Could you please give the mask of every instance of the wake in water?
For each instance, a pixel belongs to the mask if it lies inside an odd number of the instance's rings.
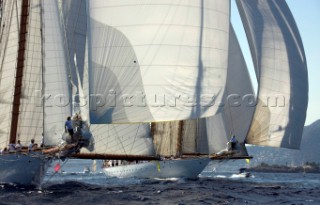
[[[179,179],[171,180],[162,180],[120,179],[113,178],[106,180],[103,174],[88,175],[84,178],[84,174],[76,175],[66,173],[64,178],[52,178],[39,189],[9,185],[2,185],[0,188],[0,196],[1,204],[44,204],[48,205],[53,204],[77,204],[81,205],[94,204],[193,204],[294,204],[320,204],[319,194],[320,192],[319,179],[318,175],[307,177],[299,182],[295,181],[291,182],[293,179],[301,176],[296,174],[289,175],[267,174],[259,175],[257,172],[255,178],[230,178],[230,174],[227,175],[221,174],[216,177],[203,177],[196,180]],[[279,183],[271,180],[275,177],[282,179]],[[265,183],[260,181],[265,179]],[[315,179],[316,177],[317,181],[311,181]]]

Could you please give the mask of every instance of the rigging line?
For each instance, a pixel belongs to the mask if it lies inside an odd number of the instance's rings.
[[[7,20],[8,22],[4,25],[8,25],[9,26],[5,26],[2,30],[0,42],[3,42],[2,39],[5,28],[8,31],[6,36],[4,48],[2,52],[1,52],[0,50],[0,55],[1,57],[1,53],[3,54],[2,59],[0,70],[0,75],[2,80],[3,66],[4,62],[9,40],[8,40],[10,36],[11,27],[13,15],[13,11],[14,5],[12,1],[8,1],[11,2],[11,7],[9,17]],[[1,88],[2,81],[0,81],[0,86]]]
[[[44,30],[43,13],[43,2],[44,1],[40,0],[40,38],[41,54],[40,52],[41,60],[41,96],[44,96],[45,94],[45,85],[44,81],[45,77],[44,71],[45,67],[44,58],[44,43],[43,34]],[[45,136],[44,132],[45,126],[45,101],[43,101],[42,104],[42,128],[43,146],[45,146]]]
[[[142,125],[140,124],[138,124],[138,128],[136,129],[136,133],[134,137],[134,142],[132,144],[130,151],[131,154],[133,149],[133,148],[138,134],[140,126]]]
[[[17,33],[20,33],[20,27],[19,24],[20,26],[19,17],[18,11],[20,11],[18,9],[17,0],[15,1],[16,11],[17,25]],[[21,4],[23,4],[23,1],[21,1]]]
[[[118,134],[117,129],[115,129],[116,137],[117,137],[117,141],[121,142],[120,143],[120,145],[121,145],[125,155],[127,155],[125,148],[121,140],[120,141],[121,136]],[[112,126],[114,126],[113,124]]]

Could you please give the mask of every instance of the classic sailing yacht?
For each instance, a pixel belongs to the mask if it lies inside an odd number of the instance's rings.
[[[0,57],[1,61],[0,72],[0,90],[1,94],[0,105],[0,114],[1,118],[0,127],[0,147],[3,148],[0,157],[0,183],[12,183],[24,185],[39,185],[52,158],[62,156],[67,157],[80,149],[72,144],[65,146],[66,142],[61,139],[64,132],[64,123],[67,116],[72,114],[72,104],[68,103],[71,98],[72,89],[65,53],[64,38],[58,3],[57,1],[26,0],[9,1],[1,1],[1,26],[0,30],[1,40],[1,45]],[[6,151],[7,144],[15,144],[19,139],[23,146],[21,151]],[[27,146],[32,138],[39,146],[28,151]],[[79,129],[80,133],[84,129]]]
[[[174,1],[163,2],[155,1],[144,2],[138,1],[105,2],[100,1],[89,1],[87,5],[88,23],[88,33],[89,91],[90,95],[99,93],[99,99],[90,99],[90,115],[91,129],[95,137],[97,150],[103,144],[102,148],[107,156],[116,155],[127,156],[127,166],[109,167],[104,169],[107,175],[130,176],[135,176],[139,173],[144,177],[186,177],[195,178],[209,162],[208,156],[200,158],[199,156],[183,156],[182,135],[189,135],[185,120],[196,119],[212,115],[218,111],[218,106],[212,106],[215,100],[220,101],[224,90],[226,77],[229,21],[229,1],[203,2],[186,2],[178,3]],[[171,157],[176,160],[164,160],[157,162],[140,163],[132,165],[132,161],[139,160],[134,153],[147,156]],[[131,18],[124,18],[124,13]],[[208,10],[205,16],[203,10]],[[156,146],[162,146],[162,151]],[[190,31],[194,35],[187,35]],[[162,144],[169,140],[167,144]]]
[[[229,32],[229,40],[228,66],[227,85],[223,93],[229,97],[233,93],[238,95],[235,100],[240,98],[246,106],[238,109],[234,106],[225,106],[217,111],[214,116],[201,119],[203,123],[198,124],[196,130],[204,130],[208,139],[201,150],[210,149],[209,153],[218,153],[212,157],[220,160],[219,154],[229,138],[227,134],[231,131],[237,135],[239,141],[257,145],[292,148],[297,149],[300,143],[306,114],[308,94],[308,85],[306,61],[300,36],[291,13],[285,1],[239,1],[237,3],[244,23],[252,53],[259,86],[256,106],[249,76],[246,70],[241,51],[231,28]],[[157,21],[158,25],[148,18],[145,22],[139,18],[135,25],[140,28],[137,32],[143,36],[142,28],[157,25],[157,31],[164,31],[160,34],[156,33],[155,37],[150,39],[162,39],[166,46],[174,46],[167,42],[171,30],[177,29],[178,22],[174,21],[173,16],[180,20],[184,19],[179,15],[182,7],[188,11],[188,5],[178,5],[173,3],[173,5],[159,6],[167,10],[165,18]],[[108,167],[104,169],[107,175],[124,177],[129,176],[155,176],[158,170],[162,167],[156,164],[152,165],[146,163],[139,165],[127,165],[115,167]],[[152,124],[160,128],[159,131],[162,141],[167,131],[170,136],[167,141],[172,141],[163,148],[168,150],[168,145],[172,145],[173,127],[181,127],[182,122],[156,123]],[[128,24],[135,20],[130,18],[129,23],[124,20],[116,18],[116,23],[108,22],[108,24],[121,30],[121,35],[134,35],[135,27]],[[153,3],[145,4],[143,8],[131,2],[122,2],[134,10],[135,14],[148,17],[153,14],[144,15],[144,12],[150,11],[154,12],[156,7]],[[93,17],[99,16],[99,12],[95,13],[96,8],[102,9],[106,6],[111,15],[117,15],[123,7],[118,7],[114,4],[110,5],[97,5],[93,4],[91,11]],[[152,52],[153,46],[157,48],[155,51],[158,55],[163,49],[160,44],[153,45],[153,40],[147,51]],[[190,10],[200,8],[205,11],[209,10],[202,7],[193,2],[195,6]],[[151,72],[152,66],[148,64],[145,72]],[[139,51],[143,51],[142,47],[148,44],[137,45]],[[170,16],[172,10],[178,13]],[[113,35],[117,32],[110,28]],[[206,5],[210,5],[208,1],[203,1]],[[200,135],[193,134],[194,139]],[[201,129],[200,126],[206,126],[206,129]],[[156,59],[158,56],[149,54]],[[112,61],[112,56],[106,59]],[[157,134],[152,136],[157,140]],[[148,57],[145,53],[143,60]],[[169,19],[175,23],[168,23]],[[157,61],[159,67],[162,62]],[[96,25],[100,23],[92,21]],[[166,112],[169,118],[170,112]],[[125,13],[130,14],[126,9]],[[201,142],[196,146],[201,146]],[[100,30],[103,26],[99,25]],[[177,81],[169,81],[173,83]]]
[[[17,0],[1,2],[2,14],[1,22],[0,113],[3,119],[0,123],[0,146],[4,147],[19,139],[25,146],[32,137],[39,142],[43,132],[45,146],[52,147],[59,145],[66,116],[71,115],[73,108],[67,99],[73,99],[76,87],[80,103],[86,95],[90,96],[88,106],[80,106],[81,119],[87,119],[95,141],[95,146],[76,154],[69,152],[66,157],[119,160],[158,160],[162,155],[178,159],[140,164],[144,168],[143,175],[152,177],[195,176],[208,163],[208,157],[199,159],[193,155],[217,153],[212,158],[221,159],[220,151],[227,145],[229,131],[235,134],[242,143],[248,135],[246,142],[259,145],[299,148],[307,103],[307,68],[302,43],[291,13],[284,1],[237,1],[250,43],[259,85],[257,107],[236,109],[218,106],[233,92],[241,92],[234,88],[247,91],[240,94],[251,94],[250,85],[237,86],[240,81],[229,79],[232,70],[244,79],[248,77],[241,62],[237,70],[233,51],[242,58],[236,40],[230,25],[230,2],[225,0],[177,1],[137,0],[101,1],[63,1]],[[31,184],[40,183],[51,154],[40,150],[32,153],[7,153],[0,155],[0,182]],[[283,107],[269,105],[264,96],[282,94],[286,100]],[[131,165],[121,171],[115,169],[110,173],[118,176],[136,176],[140,163],[135,172],[129,173]],[[40,105],[30,99],[37,96],[35,90],[40,90]],[[142,165],[152,165],[150,172]],[[56,97],[48,101],[46,94]],[[106,173],[114,167],[105,168]],[[56,103],[60,106],[51,106]]]
[[[218,159],[222,160],[250,158],[244,146],[244,133],[248,132],[250,121],[253,115],[255,101],[248,71],[233,29],[231,25],[230,30],[230,35],[228,64],[227,81],[224,97],[225,106],[222,107],[215,116],[208,118],[173,122],[151,123],[151,133],[153,137],[156,153],[167,158],[162,161],[147,162],[125,161],[107,161],[103,170],[107,177],[115,177],[124,178],[128,177],[149,178],[177,178],[181,177],[190,178],[197,178],[208,163],[210,153],[212,159]],[[235,154],[228,151],[227,144],[230,139],[229,132],[234,133],[238,138],[240,147]],[[236,94],[237,99],[240,95],[247,103],[233,107],[226,100],[227,95]],[[242,120],[247,118],[247,122]],[[235,72],[237,77],[235,78]]]

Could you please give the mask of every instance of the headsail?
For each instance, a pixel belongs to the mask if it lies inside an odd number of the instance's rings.
[[[63,25],[61,23],[58,1],[54,0],[50,1],[42,0],[43,17],[42,20],[44,38],[43,49],[45,54],[44,57],[43,82],[44,88],[44,95],[50,98],[45,98],[43,103],[44,109],[44,141],[46,145],[57,145],[64,131],[64,122],[66,121],[66,117],[71,115],[71,88],[69,82],[69,74],[67,64],[66,51],[64,45]]]
[[[203,127],[200,131],[199,136],[199,149],[208,151],[208,153],[216,153],[226,149],[227,143],[230,139],[231,135],[235,135],[239,143],[244,143],[248,131],[251,124],[251,119],[252,119],[255,106],[255,98],[250,77],[247,68],[241,49],[232,25],[230,23],[229,49],[228,56],[228,63],[227,82],[225,91],[223,95],[223,103],[215,116],[200,120],[199,124]]]
[[[268,1],[260,0],[238,0],[237,3],[244,26],[248,37],[259,86],[258,91],[258,102],[251,127],[247,139],[247,143],[266,146],[292,148],[297,149],[300,145],[304,123],[305,122],[308,99],[308,81],[306,59],[301,38],[293,17],[285,1],[278,1],[272,0]]]
[[[90,124],[90,130],[95,140],[94,150],[91,150],[91,154],[92,158],[96,154],[106,158],[109,156],[109,158],[118,157],[123,159],[133,157],[155,156],[155,152],[152,138],[150,132],[150,126],[148,122],[143,124]],[[88,98],[89,92],[88,69],[88,60],[87,49],[85,49],[84,56],[85,56],[85,60],[81,79],[83,79],[82,84],[85,102]],[[82,110],[88,110],[88,104],[86,104],[81,107]],[[88,150],[82,148],[81,153],[87,154]]]
[[[229,24],[229,1],[221,0],[181,1],[136,0],[104,1],[93,0],[88,2],[89,20],[88,18],[90,85],[90,117],[91,123],[121,123],[167,121],[199,118],[214,115],[218,108],[214,103],[220,101],[224,90],[226,76]]]

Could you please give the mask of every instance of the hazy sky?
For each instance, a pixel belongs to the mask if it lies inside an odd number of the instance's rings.
[[[317,120],[320,119],[320,38],[320,0],[287,0],[287,3],[294,17],[298,27],[304,46],[306,56],[307,60],[309,81],[309,102],[308,106],[307,117],[305,125],[308,125]],[[236,31],[238,39],[240,42],[248,67],[255,89],[257,85],[252,61],[250,52],[245,34],[242,23],[240,19],[238,11],[235,4],[234,0],[232,0],[232,14],[231,16],[233,25]]]

